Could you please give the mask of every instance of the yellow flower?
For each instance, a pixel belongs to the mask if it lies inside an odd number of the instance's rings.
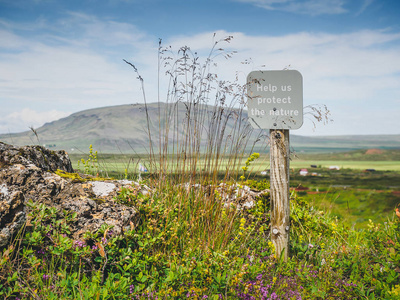
[[[269,241],[268,244],[269,248],[270,248],[272,253],[275,253],[275,245],[271,242],[273,241]]]

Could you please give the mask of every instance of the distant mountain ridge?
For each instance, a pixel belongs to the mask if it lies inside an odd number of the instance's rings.
[[[0,141],[16,145],[29,145],[40,144],[55,150],[62,149],[68,151],[80,151],[87,152],[91,143],[95,150],[104,153],[116,153],[145,152],[149,145],[147,129],[146,113],[144,104],[130,104],[97,108],[81,111],[64,118],[46,124],[36,130],[39,140],[32,131],[12,134],[0,134]],[[400,148],[400,134],[398,135],[359,135],[337,136],[321,136],[315,137],[291,135],[291,146],[295,151],[316,152],[332,152],[374,148],[387,149]],[[149,120],[158,120],[158,108],[164,109],[165,103],[152,103],[148,105]],[[183,106],[181,115],[184,115]]]

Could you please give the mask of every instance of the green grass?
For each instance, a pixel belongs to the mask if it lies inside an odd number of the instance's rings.
[[[348,169],[336,170],[331,171],[324,168],[308,169],[319,176],[300,176],[297,168],[292,174],[291,179],[291,186],[294,188],[300,186],[309,189],[301,192],[301,193],[310,203],[318,209],[334,214],[343,223],[356,228],[366,228],[369,219],[378,222],[385,222],[388,218],[392,217],[394,209],[400,201],[399,193],[400,189],[400,173],[396,171],[380,171],[368,172],[357,170]]]
[[[366,228],[370,220],[377,223],[383,223],[392,218],[393,216],[394,210],[400,201],[398,194],[395,194],[391,191],[385,191],[363,190],[355,189],[329,188],[328,190],[317,194],[303,194],[303,197],[312,204],[316,208],[325,212],[330,212],[333,216],[337,217],[340,222],[357,229]]]
[[[315,165],[327,168],[331,166],[338,166],[342,169],[354,169],[361,170],[372,169],[386,171],[400,171],[400,161],[351,161],[317,161],[313,160],[307,161],[300,161],[292,160],[290,163],[290,167],[295,169],[304,168],[310,168],[311,165]],[[137,164],[133,163],[128,164],[119,158],[114,158],[107,162],[100,162],[101,169],[108,170],[111,172],[119,172],[123,173],[126,167],[134,171]],[[253,171],[260,171],[265,169],[269,169],[269,161],[262,162],[256,162],[253,166]],[[228,163],[228,160],[222,160],[221,165],[221,170],[225,168]],[[74,160],[73,167],[77,169],[79,164]],[[205,164],[200,161],[199,163],[199,167]],[[143,163],[147,163],[144,160]],[[115,161],[111,160],[115,159]]]
[[[332,160],[325,161],[319,160],[312,160],[302,161],[293,159],[290,163],[291,168],[310,168],[311,165],[321,166],[325,168],[329,168],[331,166],[338,166],[342,169],[352,169],[361,170],[370,169],[381,170],[400,171],[400,161],[354,161]]]
[[[41,204],[31,202],[31,221],[11,246],[3,250],[0,259],[0,296],[5,299],[239,299],[274,297],[281,299],[365,299],[398,299],[400,293],[398,268],[400,264],[400,220],[393,216],[384,223],[369,221],[365,230],[355,230],[343,223],[338,215],[332,212],[317,210],[304,198],[293,195],[291,202],[291,241],[290,257],[286,263],[278,260],[272,244],[267,238],[269,229],[269,197],[258,198],[255,208],[244,211],[218,205],[219,197],[214,197],[212,211],[195,195],[183,206],[175,201],[181,198],[171,189],[157,192],[151,197],[141,195],[133,189],[125,189],[115,201],[135,206],[140,212],[141,220],[137,227],[129,229],[121,236],[113,236],[112,229],[104,225],[98,233],[87,233],[82,240],[73,240],[68,227],[76,221],[76,215],[56,211]],[[215,231],[208,231],[209,224],[216,224]],[[261,185],[256,182],[246,182],[254,188]],[[360,199],[365,195],[353,193],[354,198]],[[56,214],[65,214],[61,220]]]
[[[310,165],[316,165],[325,168],[332,166],[338,166],[342,169],[350,169],[359,170],[374,169],[380,171],[400,171],[400,150],[381,150],[382,154],[370,154],[366,155],[367,150],[361,150],[348,152],[304,154],[305,153],[293,154],[290,163],[290,167],[294,169],[305,168],[310,169]],[[112,176],[118,176],[125,173],[125,168],[131,176],[137,174],[139,164],[149,165],[149,158],[148,154],[100,154],[98,156],[98,161],[99,169]],[[251,171],[255,174],[270,168],[269,163],[269,156],[261,153],[260,158],[252,164]],[[83,153],[81,154],[70,154],[71,160],[75,169],[83,170],[83,165],[78,166],[78,161],[87,158],[88,154]],[[229,158],[222,155],[219,159],[219,171],[223,172],[229,164]],[[206,164],[207,158],[200,155],[198,158],[198,169],[200,169]],[[246,159],[248,154],[244,154],[242,159]],[[174,155],[170,155],[168,159],[174,159]]]
[[[332,213],[343,223],[356,228],[366,228],[370,219],[376,222],[383,222],[392,216],[394,207],[400,202],[399,195],[392,191],[400,190],[400,173],[396,169],[399,165],[397,161],[315,161],[304,162],[295,160],[291,162],[290,184],[293,189],[299,186],[307,187],[311,191],[321,191],[317,193],[309,194],[303,192],[304,196],[317,209]],[[124,169],[128,168],[128,177],[134,179],[138,178],[137,168],[138,162],[146,164],[145,155],[132,156],[122,155],[105,155],[99,158],[100,164],[107,172],[108,176],[113,176],[117,178],[124,178]],[[266,169],[265,165],[269,162],[269,157],[265,155],[251,163],[247,177],[262,180],[269,178],[260,175],[260,171]],[[310,173],[314,172],[319,176],[299,176],[299,169],[307,166]],[[224,178],[224,170],[229,160],[222,158],[220,164],[219,178]],[[354,156],[355,151],[350,153],[341,153],[338,158],[350,156]],[[328,170],[331,165],[340,166],[342,170]],[[200,157],[198,164],[199,168],[204,165],[204,159]],[[366,172],[365,169],[373,169],[377,170],[373,172]],[[310,168],[310,164],[315,164],[319,168]],[[322,155],[329,158],[333,155]],[[128,165],[124,160],[130,162]]]

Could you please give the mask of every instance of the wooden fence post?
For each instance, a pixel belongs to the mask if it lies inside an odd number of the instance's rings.
[[[278,259],[283,255],[283,260],[287,261],[289,253],[289,241],[290,219],[290,204],[289,200],[290,196],[289,183],[289,156],[290,152],[289,145],[289,129],[282,130],[270,129],[270,184],[271,206],[271,240],[275,247],[276,255]]]

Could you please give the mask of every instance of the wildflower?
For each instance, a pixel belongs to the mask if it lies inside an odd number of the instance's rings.
[[[275,246],[272,241],[269,241],[268,244],[269,248],[270,248],[272,253],[275,253]]]
[[[274,291],[271,295],[271,298],[272,300],[279,299],[276,293]]]
[[[81,248],[85,247],[85,243],[84,241],[76,240],[74,242],[75,247],[79,247]]]
[[[45,253],[44,249],[41,249],[36,251],[38,252],[36,253],[41,254],[45,254]]]
[[[48,280],[50,277],[50,275],[44,274],[42,278],[44,279],[42,280]]]

